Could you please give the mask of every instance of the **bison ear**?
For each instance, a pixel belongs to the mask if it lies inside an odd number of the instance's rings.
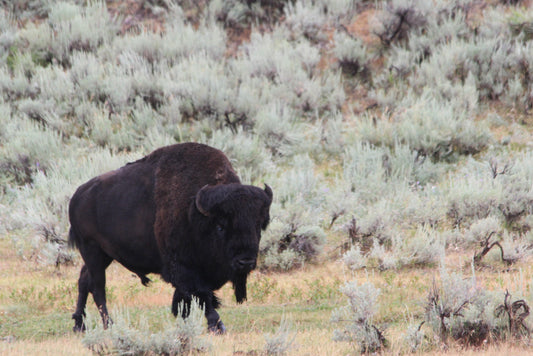
[[[196,209],[202,214],[205,216],[209,216],[209,210],[203,206],[202,205],[202,194],[204,194],[206,189],[208,186],[209,185],[205,185],[202,189],[200,189],[196,195],[195,202]]]

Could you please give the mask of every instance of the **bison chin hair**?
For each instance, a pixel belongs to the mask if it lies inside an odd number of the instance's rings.
[[[243,303],[247,298],[247,291],[246,287],[247,275],[249,274],[245,273],[247,274],[236,274],[232,279],[235,297],[238,304]]]

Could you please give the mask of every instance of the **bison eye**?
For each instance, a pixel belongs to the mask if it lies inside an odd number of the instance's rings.
[[[219,234],[223,234],[225,231],[225,230],[224,226],[223,226],[219,224],[217,224],[215,230],[216,228],[216,230]]]

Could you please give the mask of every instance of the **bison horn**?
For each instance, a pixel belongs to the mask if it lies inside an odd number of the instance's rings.
[[[270,203],[272,202],[273,197],[273,193],[271,188],[266,183],[264,184],[265,186],[264,190],[268,197],[269,197]]]
[[[206,216],[208,216],[210,215],[208,211],[204,209],[201,205],[201,196],[204,190],[208,185],[205,185],[204,187],[199,190],[196,196],[195,204],[198,211],[202,214]]]

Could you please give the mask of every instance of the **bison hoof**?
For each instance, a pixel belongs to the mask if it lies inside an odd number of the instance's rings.
[[[78,333],[82,333],[86,331],[86,327],[84,323],[78,324],[77,322],[76,324],[73,328],[73,332]]]
[[[217,335],[221,335],[226,333],[226,328],[221,320],[219,320],[216,324],[208,327],[209,332],[211,332]]]
[[[75,324],[73,328],[73,331],[76,333],[84,332],[86,331],[86,327],[84,322],[83,320],[83,316],[79,315],[73,315],[72,318],[73,319],[75,320]]]
[[[80,325],[82,326],[75,325],[73,328],[73,332],[78,333],[83,333],[87,330],[86,329],[85,325]]]

